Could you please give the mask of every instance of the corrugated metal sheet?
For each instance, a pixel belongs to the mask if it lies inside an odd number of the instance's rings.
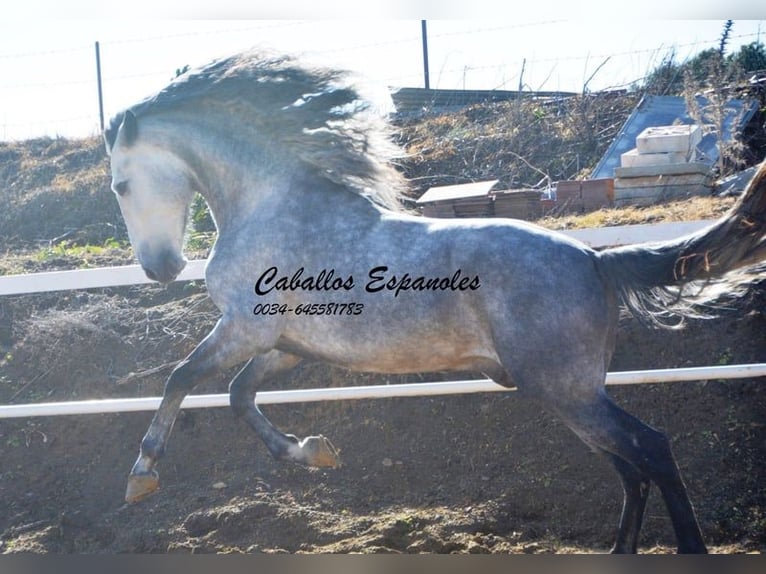
[[[687,124],[695,123],[688,114],[684,98],[675,96],[646,96],[638,104],[625,123],[622,129],[599,162],[591,175],[592,179],[615,177],[614,169],[620,166],[621,155],[636,147],[636,138],[645,128],[668,125],[676,123]],[[728,112],[724,125],[724,138],[727,142],[734,133],[738,133],[752,117],[757,109],[757,102],[733,99],[727,103]],[[711,166],[718,160],[715,134],[706,134],[698,146],[699,160]],[[700,107],[707,106],[707,100],[702,97],[697,97]]]
[[[484,197],[488,196],[491,190],[499,180],[490,180],[488,181],[472,182],[472,183],[447,186],[441,186],[429,188],[416,202],[418,204],[423,204],[427,203],[479,197]]]
[[[546,99],[568,97],[576,94],[568,92],[527,92],[496,90],[462,90],[411,88],[392,89],[391,96],[398,114],[417,114],[427,110],[436,110],[445,111],[459,108],[479,103],[505,101],[515,99],[519,97],[546,98]]]

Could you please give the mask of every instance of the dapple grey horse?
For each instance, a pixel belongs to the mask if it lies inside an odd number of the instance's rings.
[[[620,302],[646,323],[666,323],[668,313],[686,313],[683,285],[721,275],[765,257],[766,168],[762,167],[731,213],[701,232],[672,241],[595,251],[576,241],[528,223],[506,219],[439,220],[410,214],[401,206],[406,184],[392,165],[399,151],[392,145],[388,127],[353,79],[343,71],[307,65],[291,57],[250,51],[225,58],[183,75],[157,94],[116,115],[105,133],[113,183],[134,251],[148,277],[164,284],[174,280],[184,267],[183,244],[190,202],[198,191],[210,207],[219,234],[206,266],[206,289],[222,315],[214,329],[173,371],[166,383],[163,399],[140,445],[140,453],[129,475],[126,499],[135,502],[158,489],[157,463],[163,454],[182,400],[195,386],[236,365],[245,364],[230,384],[231,406],[256,432],[274,457],[313,466],[336,466],[339,456],[330,441],[320,435],[300,439],[277,430],[253,401],[259,384],[307,359],[325,361],[355,371],[390,373],[453,371],[480,373],[551,410],[588,445],[611,460],[624,486],[624,503],[613,552],[635,552],[651,482],[659,487],[672,520],[680,552],[706,552],[705,544],[666,436],[622,410],[606,394],[604,382],[614,345]]]

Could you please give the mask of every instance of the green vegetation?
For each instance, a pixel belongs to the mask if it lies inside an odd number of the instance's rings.
[[[129,243],[125,240],[118,240],[113,238],[109,238],[101,245],[92,245],[88,244],[82,245],[74,244],[68,241],[63,241],[57,244],[42,248],[35,253],[34,257],[39,261],[44,262],[56,258],[63,258],[80,260],[86,267],[91,257],[108,255],[115,251],[129,249]]]
[[[191,212],[190,216],[192,229],[196,232],[210,232],[215,231],[215,226],[208,207],[203,197],[198,193],[196,193],[191,205]]]
[[[728,42],[735,23],[729,19],[724,25],[718,47],[704,50],[684,62],[678,62],[676,53],[673,49],[665,56],[660,64],[646,76],[642,84],[635,86],[636,89],[646,93],[661,95],[682,95],[690,84],[710,87],[711,82],[733,81],[753,72],[766,70],[766,46],[760,41],[753,42],[730,54],[726,54]]]

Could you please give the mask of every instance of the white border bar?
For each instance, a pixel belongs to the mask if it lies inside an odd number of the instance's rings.
[[[112,267],[48,272],[18,275],[0,276],[0,296],[56,291],[144,284],[154,282],[147,278],[142,268],[138,264]],[[204,271],[207,260],[193,260],[188,262],[186,266],[176,280],[181,281],[204,279]]]
[[[256,395],[256,403],[260,405],[323,401],[445,395],[516,390],[503,387],[487,379],[474,380],[328,388],[261,392]],[[53,403],[44,403],[0,406],[0,419],[7,418],[147,411],[157,410],[161,400],[160,396],[140,398],[93,400]],[[606,384],[617,385],[761,377],[766,376],[766,363],[755,364],[638,371],[607,372]],[[229,406],[229,394],[189,395],[182,404],[182,408],[203,408]]]

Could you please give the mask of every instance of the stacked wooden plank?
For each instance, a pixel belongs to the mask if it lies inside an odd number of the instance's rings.
[[[450,186],[441,186],[428,189],[416,202],[424,215],[430,217],[454,218],[459,217],[491,217],[493,213],[493,199],[490,195],[491,190],[499,180],[486,181]]]
[[[556,185],[556,209],[561,213],[584,213],[611,206],[614,201],[614,180],[610,178],[599,178],[601,179],[583,180],[559,181]]]
[[[423,215],[427,217],[446,218],[452,218],[456,217],[453,205],[451,202],[436,202],[421,206],[421,211]]]
[[[542,214],[541,191],[531,189],[491,191],[497,180],[459,185],[431,188],[416,201],[424,216],[432,217],[453,218],[488,217],[502,217],[531,220],[539,218]]]
[[[529,220],[535,220],[541,217],[544,211],[555,209],[560,213],[584,213],[613,205],[614,198],[614,181],[611,177],[596,180],[566,181],[557,182],[555,199],[545,199],[541,190],[527,189],[486,191],[493,182],[481,182],[464,186],[449,186],[432,188],[417,201],[424,216],[445,218],[462,217],[502,217]],[[466,195],[456,195],[460,187]],[[481,189],[485,190],[480,194],[474,193]]]
[[[457,199],[452,202],[454,217],[462,218],[477,217],[493,217],[493,203],[491,197],[480,197],[476,198]]]
[[[542,214],[541,192],[538,190],[503,190],[494,193],[494,216],[528,220],[534,220],[540,218]]]

